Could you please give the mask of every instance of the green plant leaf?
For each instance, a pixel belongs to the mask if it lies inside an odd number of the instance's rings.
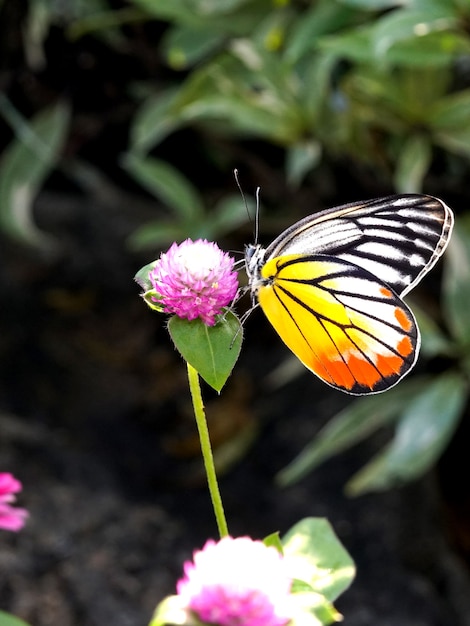
[[[443,301],[442,305],[445,312],[449,329],[455,338],[464,346],[468,346],[470,342],[470,288],[470,219],[466,216],[456,221],[452,237],[446,252],[443,276]]]
[[[232,231],[241,225],[247,222],[249,215],[254,215],[254,205],[252,198],[246,198],[249,214],[247,212],[240,195],[233,194],[223,198],[219,201],[211,212],[207,217],[207,226],[210,227],[210,234],[207,238],[215,239],[227,233]]]
[[[221,45],[226,35],[210,27],[206,28],[182,27],[170,29],[162,42],[162,52],[166,57],[169,66],[177,70],[181,70],[186,69],[195,64]]]
[[[314,469],[325,460],[347,449],[365,438],[384,425],[397,418],[413,397],[429,384],[429,379],[416,377],[404,381],[384,394],[366,397],[355,401],[329,421],[295,459],[276,476],[276,480],[280,485],[285,486],[297,481]]]
[[[149,279],[149,274],[153,269],[158,261],[159,260],[155,260],[150,263],[144,266],[135,274],[134,279],[141,288],[142,288],[145,293],[153,288],[152,282]]]
[[[296,584],[299,581],[294,581],[293,586],[294,594],[293,592],[292,601],[295,606],[294,613],[294,617],[291,622],[292,625],[307,626],[326,626],[335,622],[342,621],[343,617],[325,597],[321,594],[310,591],[295,590]]]
[[[426,356],[429,359],[439,355],[446,356],[456,356],[456,346],[442,331],[432,317],[414,303],[412,308],[418,323],[422,341],[421,348],[421,354]]]
[[[322,53],[328,53],[336,57],[346,59],[358,63],[369,63],[374,58],[371,39],[372,27],[369,23],[364,26],[353,28],[339,34],[326,35],[320,38],[317,44]]]
[[[180,242],[189,237],[192,237],[191,229],[187,228],[182,224],[175,220],[175,222],[166,222],[162,220],[155,220],[143,225],[135,230],[129,237],[127,241],[130,248],[136,250],[140,250],[148,248],[157,249],[168,245],[174,242]]]
[[[357,16],[357,11],[339,3],[332,3],[331,0],[321,0],[316,2],[309,8],[303,11],[301,19],[297,19],[292,26],[285,49],[285,56],[291,63],[295,63],[305,55],[309,55],[309,63],[313,60],[311,57],[311,53],[319,37],[326,34],[339,32],[350,24]]]
[[[149,626],[167,626],[171,625],[180,626],[197,626],[201,623],[196,618],[196,616],[183,605],[182,597],[175,595],[173,596],[168,596],[161,601],[156,607]]]
[[[149,156],[144,158],[128,152],[125,162],[126,169],[150,192],[160,199],[177,214],[180,220],[185,222],[198,220],[204,213],[204,206],[201,196],[195,187],[171,165],[165,162]]]
[[[144,153],[157,145],[176,129],[181,122],[174,113],[172,108],[176,97],[179,93],[179,89],[175,88],[168,88],[164,91],[160,92],[156,95],[150,96],[145,100],[133,118],[130,133],[130,150],[134,153]]]
[[[243,331],[238,319],[231,311],[227,311],[214,326],[208,327],[200,318],[190,321],[173,316],[169,321],[168,328],[172,339],[176,347],[185,360],[196,369],[201,377],[218,392],[222,389],[238,358],[242,342]]]
[[[263,539],[263,543],[267,546],[272,546],[276,548],[280,554],[283,554],[283,548],[279,532],[277,531],[275,532],[270,534]]]
[[[430,7],[426,10],[397,10],[388,13],[377,22],[374,28],[373,35],[373,44],[376,55],[383,57],[392,46],[405,40],[425,36],[434,31],[448,30],[457,25],[457,15],[455,14],[451,2],[446,10],[442,6]]]
[[[29,626],[27,623],[19,618],[0,610],[0,626]]]
[[[31,121],[14,130],[20,132],[4,152],[0,164],[0,226],[9,236],[33,245],[51,245],[51,240],[37,229],[33,221],[32,206],[37,193],[58,160],[67,133],[69,118],[69,107],[62,102],[40,112]]]
[[[440,67],[444,68],[461,56],[470,54],[470,41],[467,36],[456,32],[446,30],[431,32],[420,37],[415,37],[401,41],[391,47],[384,53],[383,60],[390,65],[399,65],[404,67],[428,69],[434,67],[438,68]]]
[[[421,192],[423,184],[423,180],[430,166],[432,157],[432,148],[430,140],[427,136],[419,135],[414,135],[405,140],[401,148],[397,162],[394,179],[396,191],[400,193],[417,193]]]
[[[407,0],[340,0],[341,4],[360,9],[375,11],[378,10],[382,10],[395,7],[400,4],[405,4]]]
[[[349,495],[356,495],[371,491],[385,490],[420,476],[434,464],[447,445],[459,421],[467,399],[468,385],[460,374],[449,372],[433,380],[431,384],[414,397],[402,413],[394,439],[390,444],[348,482],[345,489]]]
[[[440,98],[434,103],[430,109],[428,117],[428,121],[435,131],[457,130],[461,130],[467,125],[470,118],[470,89],[466,89]]]
[[[286,171],[288,183],[294,187],[298,187],[307,173],[313,169],[320,161],[322,152],[320,143],[311,139],[310,141],[301,142],[294,144],[287,150],[286,159]]]
[[[321,518],[305,518],[293,526],[282,538],[284,557],[290,561],[294,578],[307,584],[314,592],[322,594],[328,601],[333,601],[349,587],[355,575],[355,567],[352,559],[337,537],[328,521]]]

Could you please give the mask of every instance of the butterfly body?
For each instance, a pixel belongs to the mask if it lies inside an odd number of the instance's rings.
[[[416,195],[401,195],[336,207],[305,218],[286,230],[265,249],[258,245],[247,246],[245,257],[252,298],[257,299],[266,316],[286,344],[309,369],[328,384],[340,390],[359,395],[384,391],[398,382],[415,365],[420,345],[420,335],[413,313],[402,299],[436,262],[446,247],[453,225],[452,212],[443,202],[430,196]]]

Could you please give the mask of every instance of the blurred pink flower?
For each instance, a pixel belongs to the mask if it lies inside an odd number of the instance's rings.
[[[290,619],[292,614],[290,590],[292,582],[282,555],[273,547],[266,546],[263,542],[244,537],[237,538],[225,537],[217,543],[211,540],[207,541],[203,549],[195,552],[193,562],[186,562],[184,568],[185,576],[177,583],[177,591],[183,605],[192,610],[202,622],[222,626],[284,626]]]
[[[216,317],[235,297],[238,287],[237,273],[233,271],[234,259],[224,252],[214,243],[199,239],[195,241],[188,239],[180,244],[174,243],[167,252],[163,253],[149,274],[149,278],[159,297],[152,299],[163,307],[164,312],[176,314],[178,317],[190,320],[200,317],[207,326],[214,326]]]
[[[21,491],[23,485],[10,473],[0,473],[0,529],[14,531],[18,531],[22,529],[29,514],[25,509],[11,506],[16,500],[15,493]]]

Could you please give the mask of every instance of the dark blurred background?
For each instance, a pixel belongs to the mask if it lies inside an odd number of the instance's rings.
[[[12,471],[25,485],[19,502],[30,510],[30,520],[20,535],[0,534],[0,607],[35,626],[147,625],[157,601],[174,590],[185,559],[216,533],[193,421],[184,364],[173,349],[163,319],[143,304],[132,276],[174,241],[205,236],[241,258],[244,244],[253,241],[253,227],[233,176],[236,168],[251,211],[256,187],[261,186],[261,240],[266,243],[299,218],[329,206],[393,193],[424,192],[441,197],[457,214],[456,232],[445,258],[413,293],[412,303],[423,333],[422,355],[414,373],[397,388],[368,404],[331,390],[297,365],[259,311],[247,320],[241,358],[220,397],[203,388],[230,532],[260,538],[278,529],[282,534],[304,516],[326,516],[358,565],[357,580],[337,603],[347,626],[467,626],[470,622],[470,502],[468,485],[467,418],[470,281],[469,177],[470,137],[470,6],[467,0],[169,0],[0,0],[0,471]],[[276,476],[309,444],[300,464],[290,465],[282,488]],[[236,306],[241,314],[249,307],[248,298]]]

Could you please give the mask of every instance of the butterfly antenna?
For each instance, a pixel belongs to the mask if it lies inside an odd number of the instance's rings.
[[[260,187],[258,186],[255,193],[256,199],[255,223],[255,233],[254,240],[255,244],[258,244],[259,234],[259,225],[260,203]]]
[[[258,187],[256,191],[256,208],[254,229],[255,243],[259,242],[258,241],[259,225],[259,196],[260,188]],[[244,203],[248,218],[252,223],[252,219],[246,198],[240,183],[237,169],[234,169],[234,174],[235,180]]]

